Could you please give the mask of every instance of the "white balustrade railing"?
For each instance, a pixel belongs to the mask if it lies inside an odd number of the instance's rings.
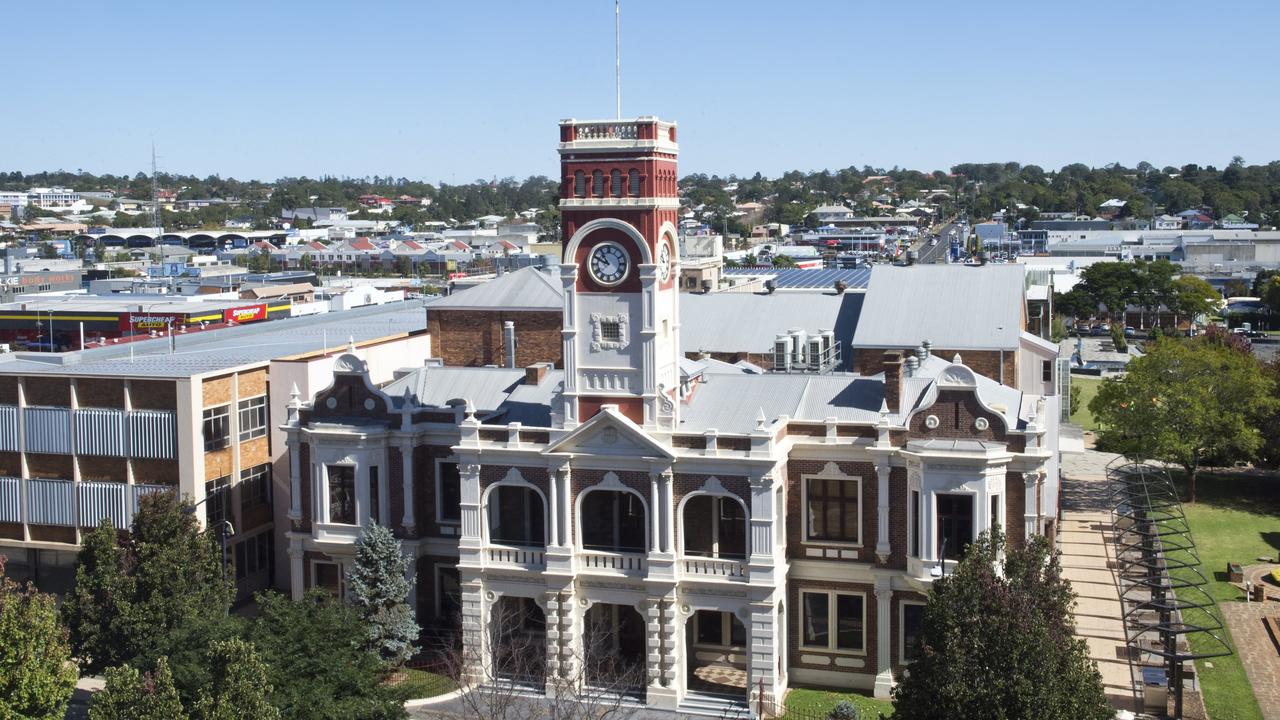
[[[541,549],[506,546],[490,546],[487,550],[488,559],[490,563],[498,564],[541,567],[545,565],[545,552]]]
[[[631,574],[643,574],[645,570],[645,555],[636,553],[622,553],[588,550],[583,550],[578,552],[579,568],[586,570],[603,570]]]
[[[637,123],[617,122],[603,122],[601,123],[587,123],[577,125],[575,138],[579,141],[588,140],[634,140],[638,138],[638,127]]]
[[[745,563],[739,560],[707,557],[685,557],[681,562],[684,573],[692,575],[720,577],[732,579],[746,579],[747,571]]]

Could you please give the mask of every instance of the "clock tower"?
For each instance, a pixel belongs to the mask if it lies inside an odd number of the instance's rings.
[[[650,116],[629,120],[593,121],[564,120],[560,124],[562,256],[561,276],[564,284],[563,342],[565,376],[563,422],[572,428],[597,413],[604,404],[613,404],[632,421],[648,429],[673,429],[678,421],[679,365],[677,238],[678,207],[676,125]]]

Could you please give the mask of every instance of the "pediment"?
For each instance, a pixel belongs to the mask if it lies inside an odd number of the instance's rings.
[[[614,455],[634,457],[656,457],[672,459],[676,456],[669,449],[611,406],[606,406],[600,412],[547,448],[547,453],[575,453],[597,455]]]

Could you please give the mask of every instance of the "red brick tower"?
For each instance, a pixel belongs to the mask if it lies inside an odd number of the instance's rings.
[[[595,414],[603,404],[614,404],[635,423],[651,428],[672,428],[676,421],[679,374],[677,239],[678,208],[676,124],[648,116],[633,120],[560,122],[562,240],[563,244],[565,402],[563,411],[565,426],[574,426]]]

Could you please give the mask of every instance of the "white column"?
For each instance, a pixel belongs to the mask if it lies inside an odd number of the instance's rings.
[[[894,682],[891,661],[891,649],[894,641],[891,635],[892,601],[893,594],[889,577],[878,577],[876,581],[875,595],[876,601],[877,657],[877,672],[874,688],[874,697],[879,698],[890,698]]]
[[[581,693],[580,683],[582,679],[580,627],[578,621],[579,610],[571,583],[562,587],[549,589],[546,598],[546,643],[547,663],[545,683],[545,693],[550,697],[575,697]]]
[[[301,497],[301,458],[300,449],[301,435],[295,430],[291,429],[287,432],[290,463],[290,503],[287,517],[292,521],[302,520]]]
[[[572,477],[570,468],[566,466],[563,470],[559,489],[560,493],[560,501],[558,509],[560,516],[561,546],[568,547],[574,544],[572,526],[570,521],[571,515],[570,511],[571,505],[571,481]]]
[[[679,666],[678,659],[680,653],[685,651],[677,641],[675,614],[677,610],[675,591],[673,586],[662,593],[650,595],[644,602],[644,615],[646,622],[646,672],[647,679],[646,704],[654,708],[675,710],[680,702]]]
[[[460,512],[461,516],[461,530],[460,549],[479,551],[483,544],[480,483],[480,464],[464,462],[459,465],[461,492]]]
[[[550,546],[557,547],[561,546],[560,527],[560,511],[561,501],[558,488],[561,481],[561,473],[559,469],[551,469],[548,474],[549,484],[549,491],[547,500],[549,505],[547,514],[550,522],[549,531]]]
[[[877,559],[882,563],[886,563],[891,552],[890,535],[890,490],[889,480],[891,471],[887,457],[877,458],[876,468],[877,482],[877,541],[875,552]]]
[[[781,714],[781,694],[779,684],[778,662],[780,642],[784,641],[783,634],[777,626],[776,598],[771,594],[751,603],[749,607],[749,634],[748,697],[751,710],[758,716],[771,716]]]
[[[483,581],[478,577],[468,577],[461,582],[461,623],[463,647],[463,682],[470,685],[481,684],[487,681],[490,668],[490,644],[488,636],[489,604],[484,597],[485,591]]]
[[[1036,498],[1036,493],[1039,476],[1038,472],[1023,473],[1024,485],[1024,539],[1028,540],[1038,534],[1038,523],[1039,519]]]
[[[402,524],[407,533],[412,537],[416,530],[415,505],[415,497],[414,493],[415,483],[414,450],[412,441],[405,439],[400,448],[402,459],[402,471],[403,511]]]
[[[668,549],[664,547],[665,541],[662,531],[664,516],[668,513],[664,501],[664,492],[660,491],[658,483],[658,474],[650,472],[649,476],[650,480],[651,511],[650,516],[650,552],[661,552]]]
[[[662,541],[663,552],[670,554],[675,553],[675,524],[676,520],[674,516],[674,473],[668,469],[661,473],[661,492],[662,496],[661,509],[663,543]]]
[[[301,601],[305,590],[304,571],[304,553],[301,538],[291,538],[287,549],[287,553],[290,561],[290,588],[292,601]]]

